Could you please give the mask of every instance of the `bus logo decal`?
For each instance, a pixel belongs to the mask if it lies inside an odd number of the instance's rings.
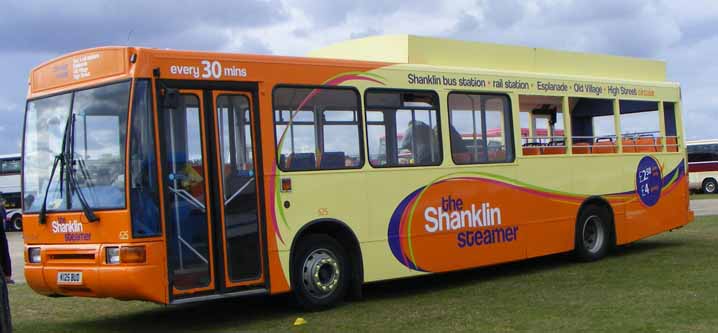
[[[88,241],[91,239],[91,234],[84,231],[84,227],[82,223],[77,220],[72,220],[68,221],[63,217],[59,217],[58,219],[50,223],[52,233],[59,234],[63,234],[65,242]]]
[[[652,207],[659,201],[661,193],[662,187],[661,169],[657,161],[652,156],[644,156],[639,162],[636,174],[636,191],[641,202],[647,207]]]
[[[461,172],[447,175],[415,190],[401,200],[390,217],[387,233],[387,241],[392,254],[403,265],[415,271],[439,272],[472,267],[491,260],[484,259],[503,251],[515,251],[516,256],[525,255],[525,247],[539,240],[527,240],[529,233],[522,228],[541,228],[543,223],[521,224],[525,221],[564,221],[573,220],[579,207],[590,194],[579,194],[562,192],[525,183],[518,180],[482,172]],[[631,205],[632,209],[650,209],[658,204],[658,197],[667,195],[680,184],[685,177],[685,163],[681,160],[673,170],[662,177],[661,167],[652,157],[646,156],[638,163],[635,189],[613,193],[597,194],[612,204]]]

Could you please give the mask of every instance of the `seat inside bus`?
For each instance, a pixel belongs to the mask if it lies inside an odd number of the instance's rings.
[[[320,164],[320,169],[337,169],[345,167],[345,152],[325,152],[321,155]]]
[[[316,162],[315,153],[296,153],[290,154],[286,161],[285,168],[289,170],[305,170],[314,169],[316,166]],[[284,157],[284,155],[281,156]]]

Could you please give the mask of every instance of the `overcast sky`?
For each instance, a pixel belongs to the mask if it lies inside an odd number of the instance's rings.
[[[716,138],[718,94],[718,1],[604,0],[600,1],[564,0],[467,0],[441,1],[418,0],[404,1],[309,0],[305,1],[272,0],[212,1],[153,1],[139,0],[117,1],[28,1],[4,0],[0,14],[0,139],[0,155],[19,151],[28,75],[31,67],[69,51],[104,45],[131,45],[167,48],[290,55],[304,55],[310,50],[348,39],[373,35],[402,33],[568,50],[642,57],[668,61],[668,79],[682,83],[684,117],[688,139]]]

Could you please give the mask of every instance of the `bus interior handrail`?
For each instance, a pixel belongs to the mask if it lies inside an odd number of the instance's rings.
[[[189,202],[189,203],[205,212],[206,208],[204,204],[195,198],[190,193],[183,189],[178,189],[171,187],[173,186],[168,186],[170,191],[176,194],[177,196],[182,198]]]
[[[227,199],[225,200],[224,204],[225,206],[233,200],[249,185],[254,181],[254,177],[251,177],[248,181],[233,194]]]

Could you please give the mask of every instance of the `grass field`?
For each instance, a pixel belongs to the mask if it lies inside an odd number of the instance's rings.
[[[200,331],[223,332],[277,330],[284,331],[453,331],[510,332],[517,331],[634,331],[638,332],[715,331],[718,325],[718,217],[701,217],[685,228],[667,233],[620,248],[610,257],[596,263],[576,263],[565,254],[481,269],[373,284],[365,287],[363,301],[351,303],[321,313],[303,313],[288,305],[287,296],[243,298],[175,307],[167,307],[141,302],[125,302],[106,299],[50,298],[36,295],[25,285],[10,286],[10,293],[14,324],[17,332],[91,332]],[[297,317],[303,317],[309,323],[296,327],[291,325]]]
[[[708,194],[698,193],[694,193],[690,195],[690,200],[694,200],[713,199],[718,199],[718,194]]]

